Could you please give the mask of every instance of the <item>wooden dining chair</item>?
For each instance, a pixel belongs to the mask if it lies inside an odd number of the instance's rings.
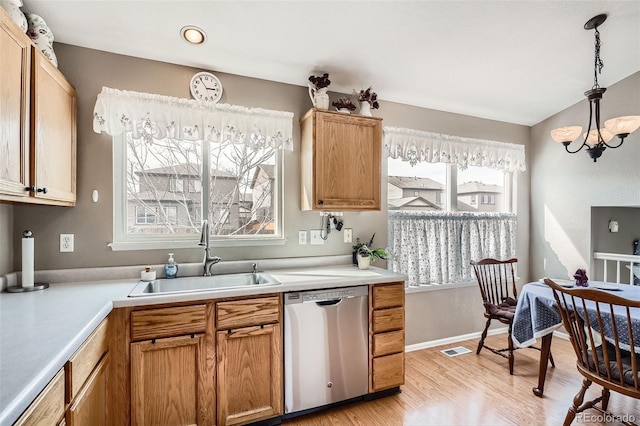
[[[626,299],[608,292],[589,288],[564,288],[547,278],[544,282],[551,287],[562,317],[563,324],[568,333],[577,358],[576,368],[584,377],[581,388],[574,398],[565,418],[563,425],[570,425],[577,413],[592,408],[606,415],[611,390],[640,400],[640,328],[636,312],[636,325],[632,321],[632,312],[640,307],[640,301]],[[601,395],[590,401],[583,403],[586,391],[593,381],[603,387]]]
[[[514,344],[512,338],[512,324],[516,309],[518,296],[515,280],[515,266],[518,260],[514,258],[506,260],[498,260],[489,258],[476,261],[471,261],[479,286],[485,310],[484,315],[486,319],[486,324],[475,354],[480,354],[483,347],[498,355],[507,358],[509,363],[509,372],[513,376],[514,364],[514,351],[518,349]],[[497,320],[502,323],[508,325],[508,348],[496,349],[485,345],[485,339],[492,320]],[[550,353],[549,360],[555,368],[553,359]],[[533,349],[540,349],[532,346]]]

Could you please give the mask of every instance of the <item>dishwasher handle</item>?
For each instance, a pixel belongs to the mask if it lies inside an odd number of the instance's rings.
[[[319,301],[315,301],[316,305],[321,307],[330,306],[334,306],[339,304],[345,299],[343,298],[339,298],[337,299],[328,299]]]

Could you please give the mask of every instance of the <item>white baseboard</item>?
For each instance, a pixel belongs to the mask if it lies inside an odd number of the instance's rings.
[[[409,352],[454,343],[471,339],[480,338],[481,332],[472,333],[424,342],[405,346],[405,352]],[[505,327],[500,328],[490,329],[487,334],[488,336],[507,333],[509,328]],[[562,331],[554,331],[554,337],[560,338],[566,340],[570,339],[569,338],[568,334]]]
[[[469,333],[469,334],[454,336],[446,338],[429,341],[405,346],[405,351],[408,352],[424,349],[447,344],[456,343],[462,341],[476,338],[480,338],[482,332]],[[500,328],[490,329],[486,335],[493,335],[500,334],[509,332],[507,327],[502,327]]]

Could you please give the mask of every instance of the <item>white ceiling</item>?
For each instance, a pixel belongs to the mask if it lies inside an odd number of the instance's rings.
[[[640,1],[252,1],[151,1],[25,0],[23,10],[39,14],[44,18],[58,42],[216,71],[305,86],[309,75],[328,71],[332,82],[330,90],[349,93],[372,85],[379,96],[383,116],[384,100],[531,126],[583,99],[583,94],[593,83],[593,31],[583,30],[584,23],[596,14],[607,13],[609,18],[600,28],[602,43],[601,56],[605,65],[600,80],[601,86],[606,87],[640,70]],[[178,35],[184,25],[197,25],[208,33],[208,41],[202,46],[188,46]]]

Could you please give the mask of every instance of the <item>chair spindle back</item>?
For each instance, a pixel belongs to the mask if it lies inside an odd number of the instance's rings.
[[[577,358],[577,367],[585,377],[611,390],[640,399],[640,379],[639,375],[640,359],[640,323],[634,330],[631,313],[633,309],[640,309],[640,301],[630,300],[606,292],[588,288],[563,288],[548,278],[544,282],[553,289],[554,297],[561,313],[564,326],[568,333]]]
[[[508,296],[517,300],[517,292],[515,282],[515,277],[514,266],[517,262],[517,258],[512,258],[504,261],[493,259],[485,259],[478,261],[472,261],[471,263],[478,281],[483,301],[486,304],[500,305]]]

